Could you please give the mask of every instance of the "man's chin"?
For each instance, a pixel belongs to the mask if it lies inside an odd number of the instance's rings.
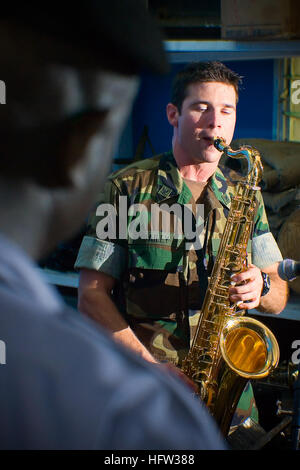
[[[202,157],[203,161],[209,163],[215,163],[219,161],[222,153],[218,152],[214,147],[210,150],[211,149],[207,149],[204,153],[203,151]]]

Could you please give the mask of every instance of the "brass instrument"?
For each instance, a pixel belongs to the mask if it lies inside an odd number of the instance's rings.
[[[205,403],[218,424],[223,434],[227,435],[234,412],[247,380],[252,379],[259,379],[266,376],[277,366],[279,358],[279,349],[277,341],[272,332],[260,322],[254,319],[243,316],[246,311],[238,310],[238,305],[230,303],[229,296],[229,290],[231,283],[231,274],[247,270],[247,246],[253,225],[256,202],[256,193],[260,190],[258,184],[262,176],[263,169],[258,151],[251,147],[245,146],[236,151],[232,150],[221,138],[214,138],[214,145],[220,151],[233,158],[246,158],[248,165],[247,175],[238,182],[236,194],[232,199],[230,209],[222,238],[209,283],[203,303],[202,310],[190,350],[183,362],[182,371],[195,382],[198,388],[197,394]]]

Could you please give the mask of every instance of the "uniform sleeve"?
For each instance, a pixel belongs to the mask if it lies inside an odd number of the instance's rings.
[[[99,197],[97,202],[88,219],[87,230],[80,247],[74,267],[77,269],[85,268],[103,272],[118,280],[120,280],[126,267],[127,251],[126,247],[127,243],[126,236],[123,240],[119,238],[119,216],[118,212],[119,208],[119,193],[118,189],[110,179],[105,185],[104,192]]]
[[[262,196],[260,190],[257,197],[258,203],[258,208],[256,214],[254,225],[253,237],[252,242],[252,260],[253,264],[262,269],[282,260],[282,255],[274,237],[270,230],[268,221]]]

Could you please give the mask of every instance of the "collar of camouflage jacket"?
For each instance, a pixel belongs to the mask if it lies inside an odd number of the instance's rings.
[[[163,154],[160,160],[158,170],[158,176],[156,196],[157,203],[174,197],[178,197],[177,202],[181,204],[187,204],[192,200],[192,195],[190,190],[181,177],[178,167],[172,152],[171,151]],[[218,205],[218,201],[224,206],[229,209],[231,201],[231,197],[233,193],[223,172],[219,166],[209,182],[208,189],[212,189],[211,200],[215,195],[217,201],[211,203],[212,207]]]

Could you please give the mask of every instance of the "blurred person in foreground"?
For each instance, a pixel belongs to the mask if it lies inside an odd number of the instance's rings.
[[[5,82],[7,93],[6,104],[0,107],[1,133],[0,187],[0,302],[1,306],[0,337],[6,356],[0,367],[1,426],[0,441],[2,449],[224,449],[224,444],[212,420],[198,400],[192,401],[189,390],[181,381],[114,342],[108,334],[86,317],[66,306],[55,290],[44,281],[37,270],[36,262],[52,250],[60,240],[66,240],[79,229],[102,187],[110,167],[112,151],[128,115],[138,87],[138,75],[144,68],[159,74],[167,69],[159,33],[139,1],[112,0],[104,2],[87,1],[74,7],[72,13],[54,2],[41,5],[28,2],[16,10],[7,6],[0,13],[0,49],[1,79]]]

